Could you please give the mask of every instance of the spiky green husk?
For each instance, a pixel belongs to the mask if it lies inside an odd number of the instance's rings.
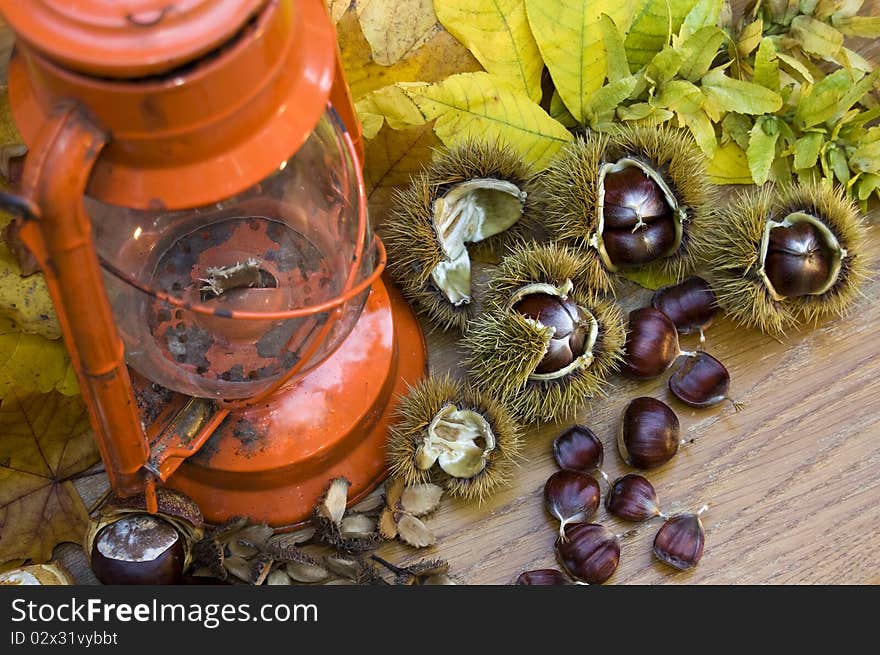
[[[388,445],[388,461],[391,478],[400,477],[409,485],[427,482],[442,484],[450,494],[481,501],[499,488],[510,482],[520,456],[523,429],[508,409],[493,397],[457,380],[445,376],[426,379],[412,387],[397,407],[394,422],[389,430]],[[450,403],[461,409],[469,409],[477,412],[485,418],[495,435],[496,447],[490,454],[485,467],[479,474],[468,480],[449,476],[436,465],[424,472],[415,466],[416,451],[424,440],[429,426],[438,412]]]
[[[494,395],[519,418],[528,423],[571,419],[590,397],[600,393],[607,378],[617,367],[622,355],[625,333],[622,313],[616,304],[598,298],[595,287],[591,286],[594,269],[584,263],[577,249],[557,244],[522,246],[505,258],[489,285],[484,312],[472,322],[464,339],[470,378],[476,387]],[[593,348],[594,360],[590,365],[557,380],[537,381],[528,379],[543,357],[549,339],[548,332],[507,307],[513,292],[529,284],[546,283],[559,287],[569,279],[574,285],[569,298],[591,312],[599,324],[599,336]]]
[[[625,157],[640,161],[662,176],[686,212],[681,243],[675,254],[636,267],[658,278],[680,280],[693,271],[705,241],[705,216],[710,208],[717,203],[717,189],[708,182],[705,158],[697,145],[687,132],[666,127],[646,126],[623,126],[606,135],[591,133],[568,144],[538,180],[536,214],[544,218],[548,230],[554,237],[571,243],[582,249],[591,266],[603,272],[595,274],[596,286],[602,289],[611,288],[611,273],[605,270],[597,253],[589,244],[590,237],[598,229],[599,173],[603,164],[616,162]]]
[[[463,331],[477,308],[474,302],[455,307],[432,282],[431,273],[443,257],[432,223],[432,207],[435,200],[456,184],[475,178],[495,178],[509,181],[527,193],[522,216],[513,227],[478,244],[468,245],[472,253],[476,249],[502,254],[509,244],[525,240],[539,228],[532,216],[531,175],[527,164],[511,147],[501,144],[469,140],[450,148],[438,151],[432,162],[412,178],[409,186],[396,190],[389,217],[379,230],[388,251],[388,269],[411,305],[441,329],[455,328]]]
[[[858,297],[861,284],[867,276],[867,265],[863,256],[865,236],[864,224],[856,207],[838,190],[815,183],[803,185],[765,186],[761,189],[743,191],[734,200],[712,212],[706,234],[706,264],[711,273],[719,305],[737,322],[781,338],[787,329],[801,325],[813,324],[832,315],[842,315]],[[760,276],[760,247],[767,219],[781,220],[792,212],[804,212],[822,220],[849,255],[843,259],[837,283],[823,295],[774,300]]]

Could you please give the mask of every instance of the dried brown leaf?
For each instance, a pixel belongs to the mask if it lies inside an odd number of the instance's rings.
[[[439,505],[444,490],[438,485],[430,483],[411,485],[405,488],[402,494],[400,504],[401,509],[406,512],[415,516],[423,516],[436,510]]]
[[[419,548],[430,546],[436,543],[436,537],[433,533],[420,519],[408,514],[404,514],[397,520],[397,527],[400,539],[405,543],[414,547]]]

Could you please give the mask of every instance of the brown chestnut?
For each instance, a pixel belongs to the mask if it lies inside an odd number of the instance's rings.
[[[105,584],[139,585],[152,584],[177,584],[181,582],[185,556],[183,540],[178,532],[170,523],[150,514],[132,514],[123,517],[101,529],[96,536],[91,553],[91,567],[99,581]]]
[[[680,443],[680,423],[674,411],[662,401],[649,397],[639,397],[632,400],[625,408],[621,420],[618,435],[618,448],[621,456],[626,463],[636,468],[647,469],[659,466],[667,462],[677,453]]]
[[[545,483],[544,493],[547,510],[560,522],[559,531],[560,538],[564,539],[564,529],[569,523],[586,521],[596,512],[600,503],[600,490],[598,482],[591,476],[579,471],[564,469],[553,473]]]
[[[651,302],[653,307],[663,313],[672,321],[679,333],[686,334],[699,331],[702,339],[703,330],[710,325],[719,311],[716,296],[708,282],[699,276],[690,276],[678,284],[661,288],[654,293]]]
[[[646,478],[638,474],[627,474],[612,482],[606,497],[606,509],[613,515],[628,521],[640,522],[662,515],[659,506],[657,494],[651,482]]]
[[[624,374],[636,379],[648,379],[659,376],[667,370],[679,355],[684,354],[679,347],[678,334],[674,323],[662,312],[652,307],[645,307],[631,311],[628,318],[628,329],[624,349],[624,359],[621,369]]]
[[[566,585],[570,584],[569,579],[560,571],[556,569],[538,569],[523,572],[518,577],[515,583],[517,585]]]
[[[728,393],[730,377],[726,367],[717,359],[704,351],[699,351],[691,356],[687,357],[683,364],[669,378],[668,385],[670,390],[676,398],[693,407],[704,408],[718,404],[726,399],[731,400],[737,410],[741,409],[741,405],[729,398]]]
[[[581,471],[587,473],[591,473],[601,468],[604,461],[604,446],[595,434],[587,427],[580,425],[574,425],[556,437],[553,443],[553,452],[556,462],[560,468]]]
[[[533,292],[524,296],[513,305],[513,309],[523,316],[555,330],[546,353],[533,372],[540,374],[553,373],[566,367],[583,354],[586,342],[590,332],[590,324],[585,320],[579,307],[572,300],[547,293]]]
[[[653,551],[659,560],[668,565],[680,570],[686,570],[696,566],[702,555],[706,536],[699,516],[709,507],[705,506],[696,513],[680,514],[667,519],[656,534],[653,544]]]
[[[789,226],[781,225],[774,227],[770,230],[767,250],[764,262],[764,272],[777,294],[787,298],[791,298],[820,293],[827,285],[831,274],[832,254],[817,226],[810,222],[800,221]]]
[[[617,536],[600,524],[577,523],[566,526],[563,536],[557,538],[555,546],[557,558],[565,571],[577,580],[592,584],[601,584],[608,580],[614,573],[618,567],[620,555],[620,545]]]

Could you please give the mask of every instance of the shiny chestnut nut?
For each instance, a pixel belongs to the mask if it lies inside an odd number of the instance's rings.
[[[151,584],[177,584],[181,582],[185,558],[185,552],[183,540],[177,530],[167,522],[150,514],[131,514],[105,526],[96,534],[91,554],[91,567],[97,578],[104,584],[140,585]]]
[[[622,415],[618,435],[618,449],[622,458],[628,465],[642,469],[654,468],[667,462],[676,454],[681,443],[680,434],[680,424],[678,418],[672,409],[662,401],[649,397],[638,397],[627,405]]]
[[[681,570],[686,570],[695,567],[702,557],[705,541],[705,533],[700,517],[708,508],[707,504],[696,513],[680,514],[667,519],[658,531],[653,542],[653,552],[660,561],[674,568]]]
[[[559,538],[566,539],[564,530],[567,525],[574,522],[584,522],[594,515],[600,505],[600,488],[598,482],[588,474],[576,470],[563,469],[552,474],[545,483],[544,492],[545,502],[548,512],[559,521]]]
[[[569,580],[561,571],[554,569],[538,569],[523,572],[518,577],[515,583],[517,585],[545,586],[556,585],[567,585],[572,583]]]
[[[730,377],[726,367],[717,359],[704,351],[700,351],[691,356],[686,358],[681,367],[676,370],[669,378],[668,385],[674,396],[686,404],[698,408],[710,407],[726,400],[730,400],[738,412],[743,406],[728,396]]]
[[[655,489],[648,479],[638,474],[626,474],[611,483],[607,493],[605,505],[609,513],[625,520],[639,522],[663,515],[659,507],[659,502]]]
[[[654,293],[652,299],[652,306],[667,316],[673,323],[680,334],[688,334],[694,332],[699,332],[703,341],[703,332],[712,322],[719,311],[716,295],[707,281],[697,276],[691,276],[678,284],[661,288]]]
[[[680,350],[677,331],[673,322],[662,312],[652,307],[645,307],[631,311],[628,320],[628,329],[624,349],[624,358],[621,369],[624,374],[635,379],[649,379],[659,376],[667,370],[679,355],[686,354]]]
[[[681,228],[679,216],[670,202],[672,194],[664,191],[662,178],[642,163],[629,159],[623,159],[614,164],[607,164],[602,167],[599,179],[601,240],[605,256],[613,268],[646,264],[669,255],[677,249],[681,242]]]
[[[587,427],[580,425],[575,425],[563,432],[554,439],[553,446],[554,459],[560,468],[580,471],[587,474],[600,469],[604,461],[604,446],[597,436]]]
[[[600,524],[577,523],[566,526],[564,534],[557,538],[555,546],[557,558],[565,571],[576,580],[590,584],[602,584],[612,576],[618,567],[620,555],[620,544],[617,536]]]
[[[833,259],[831,248],[817,225],[806,221],[800,221],[787,226],[783,224],[772,227],[769,231],[767,250],[764,261],[764,273],[777,294],[787,298],[794,298],[823,292],[829,281]]]
[[[550,340],[548,348],[543,358],[538,364],[534,372],[540,374],[551,374],[566,368],[584,354],[585,348],[591,329],[591,324],[580,308],[569,298],[535,291],[524,296],[513,305],[513,310],[527,318],[554,329],[554,333]]]

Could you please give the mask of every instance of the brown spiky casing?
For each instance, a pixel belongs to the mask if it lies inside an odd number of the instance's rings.
[[[387,447],[390,476],[402,478],[407,485],[431,482],[443,485],[449,494],[481,501],[499,488],[509,483],[518,464],[522,442],[523,428],[507,408],[490,395],[475,389],[466,383],[445,376],[427,378],[411,388],[396,408],[394,421],[389,431]],[[449,476],[436,464],[427,470],[418,469],[414,463],[416,451],[426,437],[428,427],[441,409],[450,404],[479,413],[488,423],[496,439],[496,447],[489,455],[485,468],[473,478],[463,479]]]
[[[595,286],[601,290],[610,290],[614,273],[606,270],[596,250],[589,245],[589,239],[598,228],[599,174],[602,165],[627,157],[644,163],[662,177],[686,212],[681,243],[676,252],[668,256],[634,268],[665,279],[681,280],[693,271],[705,240],[704,225],[706,212],[717,203],[718,191],[708,180],[705,157],[687,131],[655,126],[622,126],[607,134],[589,133],[570,142],[536,180],[535,215],[542,219],[548,232],[555,238],[569,243],[582,251]]]
[[[379,231],[387,248],[389,271],[411,305],[441,329],[457,329],[463,331],[476,310],[474,302],[455,307],[433,283],[430,274],[441,260],[442,254],[432,222],[433,202],[457,184],[476,178],[493,178],[509,181],[527,193],[522,216],[511,228],[480,243],[467,245],[471,253],[486,249],[500,256],[509,244],[530,238],[539,225],[532,215],[532,182],[528,164],[510,147],[502,144],[469,140],[450,148],[437,151],[432,162],[412,178],[409,185],[395,191],[389,217]]]
[[[483,314],[473,320],[464,339],[470,378],[476,387],[494,395],[520,419],[528,423],[572,419],[590,397],[601,393],[604,383],[622,358],[625,330],[622,313],[615,303],[600,299],[592,284],[595,269],[584,261],[578,248],[557,244],[529,245],[523,244],[504,258],[489,285]],[[512,295],[524,286],[535,283],[546,283],[559,287],[567,280],[572,280],[573,289],[569,297],[596,318],[599,328],[597,340],[593,347],[594,359],[590,366],[555,380],[538,381],[528,379],[545,354],[547,331],[508,307]]]
[[[861,284],[867,276],[868,265],[863,254],[866,235],[863,221],[855,205],[845,197],[842,191],[815,184],[770,186],[740,192],[730,203],[719,207],[710,214],[707,231],[706,265],[713,279],[713,286],[720,306],[739,324],[759,329],[778,338],[784,336],[786,330],[799,325],[814,324],[826,317],[843,314],[859,296]],[[761,242],[767,219],[780,221],[793,212],[804,212],[821,220],[831,231],[848,254],[843,260],[837,282],[825,294],[774,300],[759,275]]]

